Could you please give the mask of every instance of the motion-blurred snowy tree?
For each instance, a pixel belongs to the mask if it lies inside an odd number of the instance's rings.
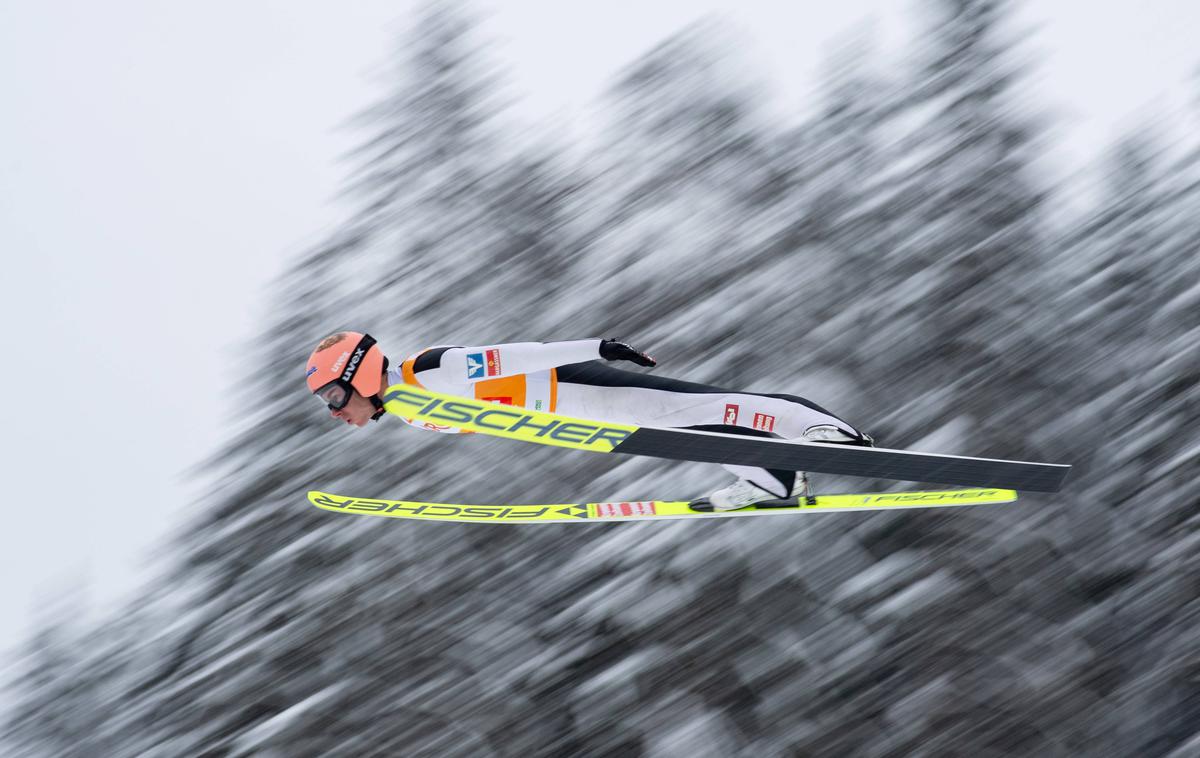
[[[1046,356],[1046,328],[1054,324],[1043,295],[1051,290],[1043,272],[1050,253],[1042,226],[1044,194],[1031,167],[1039,139],[1034,120],[1019,108],[1020,67],[1012,62],[1012,44],[1003,37],[1011,15],[1008,0],[940,0],[932,4],[935,19],[922,50],[923,65],[899,118],[913,121],[904,151],[903,190],[895,197],[904,221],[883,263],[890,286],[873,304],[876,322],[863,349],[869,360],[867,371],[887,385],[893,403],[902,413],[907,434],[893,444],[910,442],[965,414],[972,416],[967,439],[958,440],[977,452],[1031,454],[1029,429],[1011,419],[1034,417],[1039,407],[1045,414],[1045,379],[1037,374]]]
[[[587,278],[598,285],[587,313],[594,323],[612,324],[651,343],[670,343],[673,350],[711,353],[713,358],[736,341],[737,315],[749,306],[738,282],[765,258],[753,190],[763,182],[767,169],[754,82],[746,77],[725,35],[705,23],[677,34],[624,69],[607,96],[608,128],[592,163],[597,176],[589,192],[581,196],[590,243],[586,249]]]
[[[1142,129],[1118,142],[1102,171],[1104,187],[1095,213],[1060,245],[1054,279],[1064,285],[1056,297],[1062,322],[1056,355],[1052,359],[1053,370],[1061,377],[1061,399],[1068,410],[1058,422],[1070,455],[1085,476],[1097,461],[1101,467],[1111,466],[1111,456],[1104,454],[1106,440],[1123,440],[1120,427],[1129,425],[1130,396],[1148,354],[1157,350],[1147,328],[1157,308],[1153,282],[1154,257],[1163,251],[1166,211],[1166,177],[1160,142],[1150,130]]]
[[[1196,445],[1200,408],[1196,392],[1200,379],[1200,293],[1200,234],[1195,219],[1200,218],[1200,151],[1173,162],[1166,159],[1162,141],[1143,136],[1147,130],[1120,143],[1114,158],[1104,216],[1082,243],[1091,247],[1093,265],[1087,269],[1090,276],[1075,289],[1080,312],[1073,322],[1090,354],[1079,357],[1090,376],[1086,386],[1095,388],[1092,398],[1080,401],[1105,420],[1096,456],[1103,488],[1121,500],[1143,493],[1146,482],[1160,482],[1165,520],[1154,528],[1171,528],[1191,514],[1191,508],[1171,507],[1175,499],[1167,495],[1200,475],[1200,449]]]
[[[792,245],[805,246],[809,256],[826,258],[829,266],[818,280],[799,290],[791,308],[809,316],[806,333],[797,343],[809,364],[838,367],[860,382],[852,389],[850,405],[861,410],[877,405],[864,400],[864,390],[871,382],[866,372],[875,368],[858,350],[847,347],[861,345],[874,327],[875,308],[864,305],[881,297],[894,282],[886,277],[887,267],[883,264],[895,242],[894,203],[888,201],[896,180],[889,172],[896,160],[889,132],[895,129],[894,111],[897,107],[897,83],[884,78],[871,67],[878,56],[870,36],[864,31],[840,42],[824,65],[818,115],[787,137],[789,164],[794,164],[797,178],[790,200],[794,208]]]
[[[101,727],[104,703],[100,695],[101,687],[110,672],[95,669],[107,662],[90,657],[91,646],[78,617],[80,608],[67,609],[64,601],[57,601],[56,607],[40,620],[38,629],[26,645],[15,687],[22,697],[9,717],[10,745],[19,755],[55,755],[67,758],[87,758],[104,753]]]
[[[501,147],[495,118],[501,106],[496,99],[498,85],[477,39],[477,23],[461,5],[430,2],[406,36],[384,83],[383,99],[360,114],[354,123],[375,133],[351,155],[357,164],[350,183],[351,195],[362,204],[355,221],[370,228],[374,241],[359,293],[375,305],[374,321],[382,334],[394,330],[418,341],[430,339],[449,327],[446,308],[430,307],[450,297],[464,298],[455,281],[480,265],[480,248],[489,242],[483,232],[490,178],[501,163],[496,151]]]

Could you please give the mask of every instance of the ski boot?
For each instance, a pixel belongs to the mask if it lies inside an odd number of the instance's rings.
[[[841,444],[855,446],[874,447],[874,439],[870,436],[862,433],[860,437],[855,437],[848,434],[834,425],[818,425],[807,428],[800,440],[807,442],[816,442],[834,444]]]
[[[795,484],[787,497],[783,498],[756,485],[746,479],[738,479],[729,485],[713,492],[705,500],[714,510],[734,510],[767,501],[806,498],[808,494],[808,479],[805,473],[797,471]]]

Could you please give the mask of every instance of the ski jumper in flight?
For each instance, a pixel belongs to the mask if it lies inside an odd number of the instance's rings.
[[[590,339],[544,343],[528,342],[477,346],[434,346],[421,350],[392,366],[370,335],[342,331],[323,339],[307,363],[307,385],[329,408],[332,416],[359,427],[384,415],[382,395],[386,387],[404,383],[434,391],[596,421],[658,427],[671,427],[803,441],[871,446],[872,438],[813,402],[794,395],[752,393],[613,368],[604,361],[629,361],[648,368],[657,365],[653,358],[617,340]],[[771,499],[807,496],[807,478],[805,473],[723,464],[738,479],[706,497],[716,509],[736,509]],[[443,433],[463,433],[460,429],[415,419],[403,419],[416,428]]]

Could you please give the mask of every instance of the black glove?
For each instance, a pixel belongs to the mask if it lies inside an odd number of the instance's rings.
[[[607,361],[627,360],[642,366],[651,367],[656,366],[656,361],[646,354],[638,351],[627,344],[611,339],[601,340],[599,351],[601,357]]]

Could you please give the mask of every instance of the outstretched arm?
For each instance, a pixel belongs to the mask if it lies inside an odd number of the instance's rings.
[[[510,343],[486,346],[449,348],[441,355],[439,369],[444,376],[455,381],[474,382],[539,371],[564,365],[602,358],[608,360],[629,360],[644,366],[656,365],[653,359],[625,344],[612,340],[588,339],[545,343],[535,342]]]

